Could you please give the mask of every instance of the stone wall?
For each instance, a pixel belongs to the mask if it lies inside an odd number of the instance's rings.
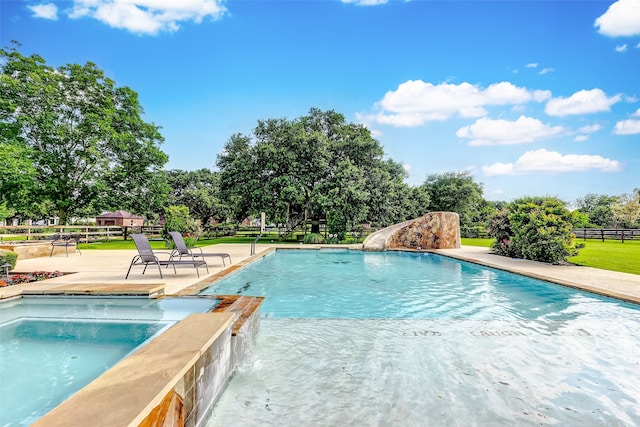
[[[18,254],[18,259],[22,260],[39,257],[48,257],[54,255],[65,255],[67,252],[72,254],[76,252],[76,246],[73,244],[67,248],[60,246],[53,247],[53,253],[51,252],[52,246],[50,241],[48,242],[30,242],[9,244],[9,243],[0,244],[0,249],[12,251]]]

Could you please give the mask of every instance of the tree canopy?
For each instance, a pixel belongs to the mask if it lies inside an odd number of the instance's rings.
[[[382,147],[365,126],[346,122],[344,116],[333,111],[323,111],[313,108],[307,115],[294,120],[274,119],[259,121],[251,136],[237,134],[230,137],[217,161],[221,176],[222,194],[237,217],[264,211],[271,220],[282,223],[299,221],[306,218],[319,219],[332,215],[334,219],[340,216],[346,227],[370,220],[376,214],[382,214],[386,220],[393,221],[407,214],[406,206],[410,204],[409,187],[402,182],[406,174],[401,166],[390,160],[384,160]]]
[[[448,172],[440,174],[434,174],[427,176],[426,180],[422,187],[428,193],[430,200],[429,207],[429,211],[440,211],[457,212],[460,217],[461,229],[470,228],[473,224],[474,214],[482,210],[483,198],[483,192],[482,185],[475,182],[471,174],[467,171],[461,171],[459,172]]]
[[[96,213],[104,209],[125,209],[145,214],[150,210],[160,210],[167,190],[160,171],[168,159],[159,147],[163,139],[157,126],[144,122],[141,117],[143,111],[136,92],[127,87],[118,87],[94,64],[89,62],[84,65],[69,64],[55,68],[47,65],[39,55],[24,56],[15,48],[1,49],[0,100],[0,163],[13,162],[24,173],[1,183],[19,190],[22,204],[12,200],[8,201],[17,212],[29,217],[38,213],[36,207],[46,203],[53,207],[64,224],[71,215]],[[20,166],[12,159],[11,152],[20,152]],[[32,178],[30,186],[25,184],[25,176]],[[18,193],[12,192],[13,198],[18,197]]]
[[[171,188],[171,191],[168,196],[168,203],[171,205],[182,205],[186,206],[194,217],[200,220],[202,225],[206,225],[212,220],[225,220],[229,214],[229,207],[221,200],[220,189],[220,174],[207,169],[201,169],[194,171],[172,170],[166,171],[168,183]]]

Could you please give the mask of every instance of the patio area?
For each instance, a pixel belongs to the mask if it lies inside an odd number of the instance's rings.
[[[42,281],[25,283],[0,288],[0,299],[9,298],[22,294],[49,293],[66,289],[89,294],[96,293],[149,294],[157,292],[168,294],[178,294],[182,290],[199,283],[209,283],[225,269],[232,271],[250,260],[250,244],[225,244],[204,247],[205,252],[225,252],[231,255],[232,265],[227,261],[225,267],[219,258],[206,258],[209,273],[203,267],[199,267],[200,277],[198,277],[193,266],[177,266],[175,275],[173,268],[163,268],[161,279],[157,267],[148,266],[144,275],[142,266],[133,266],[129,278],[125,279],[131,261],[137,254],[137,250],[84,250],[81,254],[71,252],[67,258],[64,254],[58,255],[18,260],[14,272],[27,273],[38,271],[61,271],[63,276]],[[256,245],[256,252],[264,251],[270,245]]]

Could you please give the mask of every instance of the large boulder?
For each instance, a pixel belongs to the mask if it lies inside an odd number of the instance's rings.
[[[461,247],[460,236],[459,215],[454,212],[431,212],[421,217],[391,226],[376,232],[367,237],[363,243],[363,249],[370,251],[381,251],[389,249],[448,249]]]

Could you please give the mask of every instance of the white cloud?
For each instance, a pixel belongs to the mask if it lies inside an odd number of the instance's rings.
[[[525,65],[525,68],[537,68],[539,64],[537,63],[530,63]]]
[[[459,129],[455,134],[460,138],[465,138],[470,139],[468,146],[475,146],[506,145],[529,143],[537,140],[544,139],[559,135],[565,131],[563,127],[546,125],[536,119],[524,116],[520,116],[516,121],[509,121],[500,119],[494,120],[487,118],[482,118],[478,120],[473,124]]]
[[[114,28],[124,29],[133,33],[154,35],[162,31],[172,32],[179,30],[181,22],[192,21],[199,24],[205,18],[218,19],[227,11],[222,4],[222,0],[183,0],[179,1],[167,0],[76,0],[69,12],[69,17],[73,19],[88,17],[96,19]]]
[[[583,114],[608,111],[610,110],[610,106],[618,102],[623,98],[619,94],[608,98],[602,90],[597,88],[590,90],[582,90],[575,93],[568,98],[560,97],[549,100],[545,108],[545,112],[549,115],[554,116],[559,116]]]
[[[57,14],[58,10],[56,5],[52,3],[47,4],[42,4],[30,6],[26,6],[33,12],[33,16],[37,18],[41,18],[53,20],[57,20],[58,16]]]
[[[486,176],[507,175],[516,175],[534,173],[555,173],[582,172],[590,170],[599,170],[603,172],[616,172],[621,170],[621,165],[618,161],[605,158],[598,155],[583,155],[573,154],[563,155],[557,152],[544,149],[540,149],[535,151],[527,151],[514,163],[497,163],[481,168]]]
[[[554,69],[549,67],[548,67],[541,69],[539,73],[540,75],[544,75],[550,73],[554,71]]]
[[[592,125],[587,125],[582,127],[577,130],[577,134],[575,138],[574,137],[574,141],[579,142],[583,142],[587,140],[588,140],[590,134],[594,133],[602,129],[602,126],[598,124],[594,124]]]
[[[516,105],[533,101],[540,102],[549,99],[551,95],[549,91],[533,91],[505,82],[493,84],[486,88],[468,83],[455,84],[443,83],[436,85],[418,80],[411,80],[399,85],[396,90],[387,92],[381,100],[373,108],[379,112],[369,115],[361,114],[361,117],[367,117],[370,121],[388,125],[409,127],[422,125],[429,121],[443,121],[455,115],[468,118],[481,117],[487,114],[485,107],[493,105]]]
[[[602,129],[602,126],[598,124],[594,124],[592,125],[587,125],[582,127],[578,129],[578,133],[587,134],[595,133],[596,132]]]
[[[625,135],[640,134],[640,120],[636,119],[630,119],[626,120],[623,120],[616,123],[614,130],[614,134],[621,135]]]
[[[615,50],[617,52],[623,52],[627,51],[628,46],[627,44],[624,44],[620,45],[616,45]]]
[[[640,117],[640,107],[637,111],[636,109],[636,112],[632,113],[631,116],[632,117]]]
[[[598,27],[598,32],[606,36],[613,37],[640,35],[640,1],[636,0],[619,0],[609,6],[606,12],[595,20],[594,26]]]

